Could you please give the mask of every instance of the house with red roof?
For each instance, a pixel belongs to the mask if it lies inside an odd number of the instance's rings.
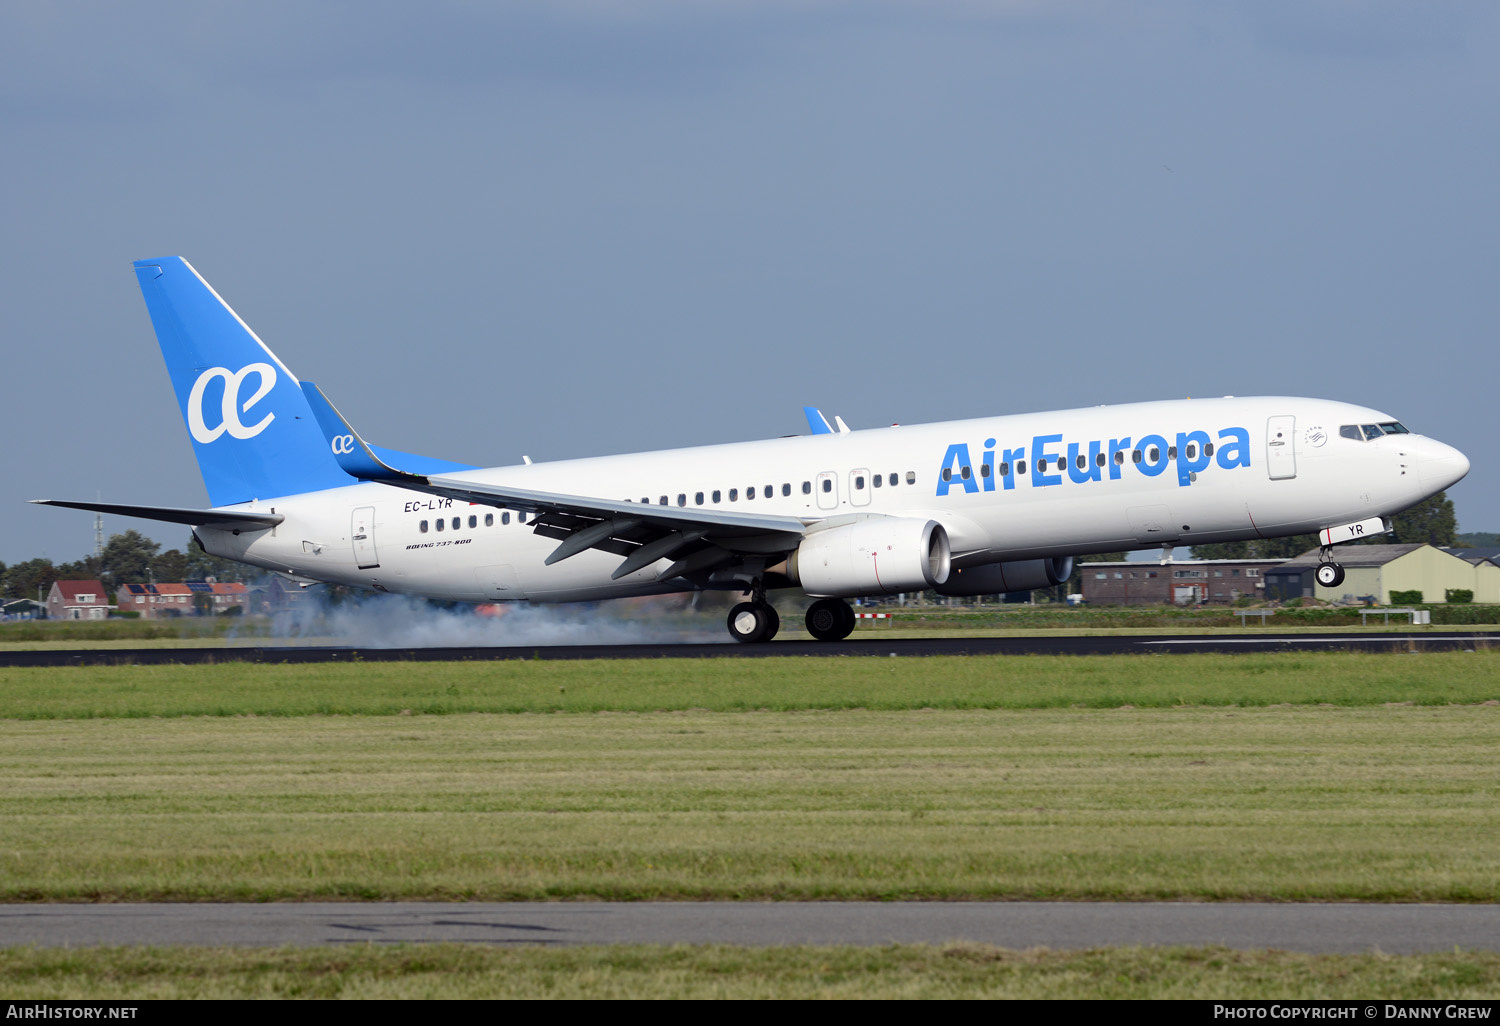
[[[109,604],[108,595],[100,581],[96,580],[58,581],[53,583],[46,604],[48,619],[89,620],[105,619],[114,607]]]

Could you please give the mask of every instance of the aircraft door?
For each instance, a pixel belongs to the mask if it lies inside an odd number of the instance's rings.
[[[1267,465],[1269,478],[1273,480],[1296,478],[1296,469],[1294,448],[1295,428],[1295,417],[1287,415],[1269,417],[1267,428]]]
[[[369,569],[379,567],[379,562],[373,535],[374,507],[361,507],[355,509],[352,514],[351,533],[356,564],[359,569]]]
[[[851,470],[849,477],[849,492],[851,504],[855,506],[865,506],[870,503],[871,491],[871,478],[868,470],[864,468]]]
[[[839,476],[834,472],[822,472],[817,475],[815,486],[818,508],[826,510],[836,509],[839,503],[837,480]]]

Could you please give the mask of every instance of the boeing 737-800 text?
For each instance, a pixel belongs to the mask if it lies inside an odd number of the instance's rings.
[[[806,627],[819,640],[843,639],[855,622],[846,598],[932,589],[943,595],[977,595],[1045,587],[1065,581],[1078,554],[1323,532],[1319,583],[1336,587],[1344,575],[1332,556],[1334,544],[1389,529],[1385,518],[1455,483],[1469,471],[1462,452],[1409,431],[1389,414],[1337,401],[1282,397],[1176,400],[855,431],[806,411],[813,434],[771,440],[485,469],[382,449],[365,442],[312,383],[300,382],[184,259],[139,260],[135,268],[208,492],[209,510],[39,499],[50,504],[189,524],[205,551],[272,570],[302,583],[328,582],[450,600],[559,602],[704,589],[743,591],[727,622],[737,641],[766,641],[779,629],[769,589],[798,588],[813,599]]]

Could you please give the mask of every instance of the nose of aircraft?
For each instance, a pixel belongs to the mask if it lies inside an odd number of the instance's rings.
[[[1441,491],[1453,485],[1467,475],[1471,466],[1468,458],[1456,448],[1431,439],[1425,439],[1417,461],[1418,475],[1424,489],[1433,492]]]

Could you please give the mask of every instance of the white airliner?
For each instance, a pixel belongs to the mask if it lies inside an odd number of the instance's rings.
[[[766,642],[780,627],[766,591],[795,587],[814,599],[805,621],[814,638],[846,638],[855,619],[845,598],[931,589],[945,595],[977,595],[1045,587],[1067,579],[1074,555],[1323,532],[1319,583],[1334,587],[1344,579],[1332,546],[1389,529],[1385,518],[1458,482],[1470,469],[1464,454],[1369,408],[1326,400],[1280,397],[1175,400],[855,431],[807,409],[812,434],[761,441],[485,469],[376,448],[349,426],[313,384],[299,381],[184,259],[136,261],[135,269],[190,434],[212,510],[41,500],[49,504],[188,524],[205,551],[275,571],[300,583],[328,582],[450,600],[559,602],[706,589],[744,592],[727,621],[736,641]]]

